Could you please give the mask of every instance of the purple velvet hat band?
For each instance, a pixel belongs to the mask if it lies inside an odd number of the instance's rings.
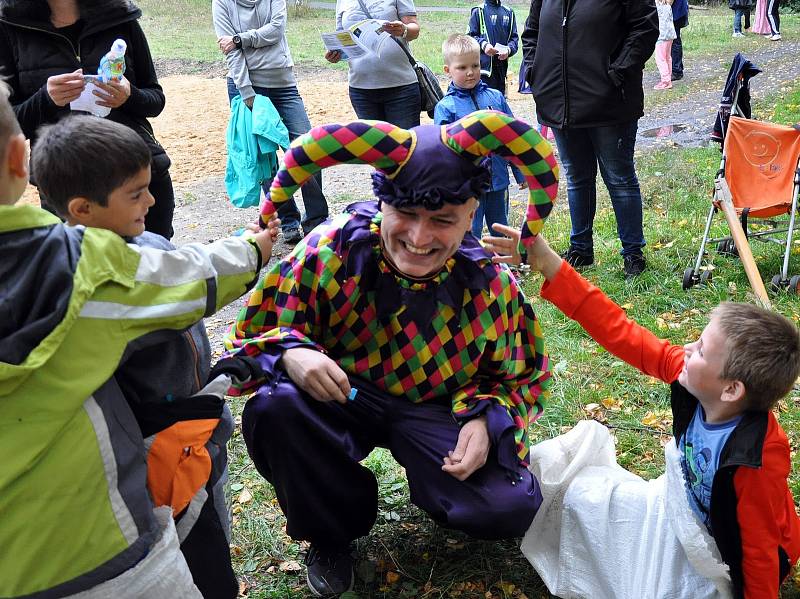
[[[477,197],[490,188],[491,183],[490,158],[484,157],[474,161],[463,155],[459,155],[442,141],[442,128],[438,126],[423,125],[412,129],[416,137],[416,142],[410,157],[392,177],[379,170],[372,174],[374,194],[379,200],[397,208],[420,207],[431,211],[441,209],[445,203],[462,204],[470,198]]]

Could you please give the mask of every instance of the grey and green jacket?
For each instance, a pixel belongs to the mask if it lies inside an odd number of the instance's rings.
[[[82,591],[120,575],[145,558],[159,532],[147,490],[144,446],[138,425],[113,376],[126,351],[147,336],[166,329],[183,330],[244,293],[254,281],[261,264],[257,249],[241,238],[226,239],[206,246],[191,244],[169,252],[129,244],[111,231],[64,226],[53,216],[32,206],[0,206],[0,387],[0,451],[4,457],[0,475],[0,597],[58,597]]]

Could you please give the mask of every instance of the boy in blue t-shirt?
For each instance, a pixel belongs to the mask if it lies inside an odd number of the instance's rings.
[[[444,97],[437,103],[434,113],[434,123],[438,125],[449,124],[480,109],[497,110],[513,117],[511,109],[502,93],[490,87],[480,79],[480,49],[477,41],[468,35],[455,34],[448,37],[442,45],[444,61],[444,72],[450,76],[452,80]],[[508,187],[510,182],[507,169],[510,164],[498,156],[491,156],[491,187],[479,197],[479,203],[473,221],[472,232],[475,237],[480,238],[484,220],[490,233],[494,223],[508,225]],[[524,177],[517,167],[511,165],[512,171],[520,189],[524,189],[526,185]]]
[[[680,346],[659,338],[627,317],[623,310],[569,266],[540,235],[528,251],[527,263],[546,278],[540,295],[582,326],[591,337],[611,353],[649,375],[670,384],[674,437],[679,453],[690,508],[706,526],[728,568],[734,597],[777,597],[780,584],[800,557],[800,522],[787,480],[791,467],[789,440],[771,410],[791,389],[800,374],[800,333],[793,323],[779,314],[748,304],[724,302],[712,310],[708,324],[696,341]],[[509,236],[484,239],[487,249],[498,253],[497,262],[518,262],[518,233],[505,226],[497,231]],[[601,531],[608,533],[620,522],[609,521]],[[613,533],[604,535],[604,543],[613,545]]]

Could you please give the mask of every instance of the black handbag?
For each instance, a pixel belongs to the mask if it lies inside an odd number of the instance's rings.
[[[426,112],[430,118],[433,118],[435,106],[443,97],[443,93],[436,76],[430,68],[422,62],[415,59],[406,45],[393,36],[394,41],[397,42],[406,55],[417,77],[420,90],[421,106],[421,112]]]

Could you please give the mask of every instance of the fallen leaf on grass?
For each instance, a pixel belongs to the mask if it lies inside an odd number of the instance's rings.
[[[302,570],[302,566],[298,562],[294,560],[284,561],[279,563],[279,570],[283,572],[296,572]]]
[[[396,583],[400,578],[400,574],[394,571],[390,571],[386,573],[386,580],[387,584],[392,585]]]
[[[251,493],[247,487],[245,487],[238,496],[237,501],[240,504],[245,504],[250,502],[253,498]]]
[[[244,580],[240,580],[239,583],[239,587],[238,596],[241,597],[246,597],[246,592],[248,589],[248,583]]]

